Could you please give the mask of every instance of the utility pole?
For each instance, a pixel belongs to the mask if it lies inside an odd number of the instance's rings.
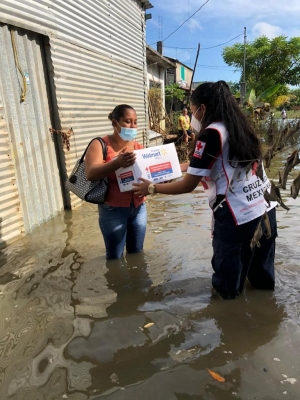
[[[192,91],[192,86],[195,72],[197,64],[199,54],[200,50],[200,44],[199,42],[198,46],[195,62],[194,68],[193,71],[190,85],[190,89],[189,93],[188,100],[187,104],[189,104],[190,99]]]
[[[242,107],[243,105],[245,100],[246,90],[246,48],[247,40],[246,27],[244,27],[244,53],[243,68],[243,72],[242,81],[240,85],[241,103]]]

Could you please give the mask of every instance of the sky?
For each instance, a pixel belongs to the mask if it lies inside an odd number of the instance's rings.
[[[241,71],[236,71],[224,62],[222,56],[222,49],[226,46],[230,46],[236,43],[244,43],[244,27],[246,27],[246,34],[248,43],[262,35],[272,38],[281,35],[288,37],[300,36],[300,0],[291,0],[287,1],[277,0],[207,0],[183,0],[149,0],[154,7],[146,12],[152,14],[152,19],[147,20],[147,28],[146,35],[147,43],[156,49],[156,42],[162,39],[164,44],[163,55],[175,58],[190,67],[194,67],[198,43],[201,47],[195,74],[194,82],[222,80],[236,82],[240,81]],[[176,32],[167,38],[175,30],[203,4],[206,4]]]

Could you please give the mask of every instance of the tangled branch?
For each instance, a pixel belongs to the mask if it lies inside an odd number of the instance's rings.
[[[50,130],[51,134],[55,133],[61,135],[63,146],[64,148],[65,146],[68,151],[70,150],[70,138],[73,133],[73,129],[71,128],[67,131],[58,130],[50,128],[49,127],[49,132]]]

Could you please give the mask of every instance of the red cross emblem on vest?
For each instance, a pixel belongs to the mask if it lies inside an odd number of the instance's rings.
[[[203,147],[202,142],[198,142],[197,145],[197,150],[200,151]]]
[[[197,158],[202,158],[202,157],[206,143],[201,141],[197,141],[195,149],[193,156]]]

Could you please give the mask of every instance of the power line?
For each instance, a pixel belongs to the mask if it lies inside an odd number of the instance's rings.
[[[163,42],[165,41],[176,32],[187,22],[197,13],[210,1],[208,0],[200,6],[199,9],[198,9],[189,17],[176,29],[171,33],[163,40],[161,41]],[[152,45],[156,44],[154,43],[150,44]]]
[[[226,65],[222,66],[216,65],[211,65],[197,64],[197,67],[209,69],[220,70],[231,71],[238,72],[239,70],[239,68],[233,69],[229,67],[226,67]],[[184,64],[191,66],[191,63],[189,62]]]
[[[213,46],[205,48],[201,48],[201,50],[204,50],[219,47],[230,42],[243,35],[243,32],[235,37],[223,43]],[[166,48],[180,49],[187,50],[195,50],[198,48],[194,47],[183,47],[167,46],[163,46]]]
[[[168,46],[164,46],[164,48],[169,48],[178,49],[191,50],[196,49],[198,48],[192,47],[182,47]]]
[[[225,66],[221,66],[205,65],[197,64],[197,67],[204,68],[214,69],[219,70],[236,71],[238,71],[238,69],[229,69]]]
[[[218,71],[227,71],[238,72],[238,70],[230,69],[223,67],[225,68],[215,67],[202,67],[198,65],[196,66],[202,69],[208,69]]]
[[[213,65],[201,64],[197,64],[197,66],[204,67],[213,67],[220,68],[224,68],[227,66],[225,65]]]
[[[233,38],[225,42],[218,45],[213,46],[201,49],[204,50],[214,48],[219,47],[228,43],[243,35],[243,33],[240,34]]]

